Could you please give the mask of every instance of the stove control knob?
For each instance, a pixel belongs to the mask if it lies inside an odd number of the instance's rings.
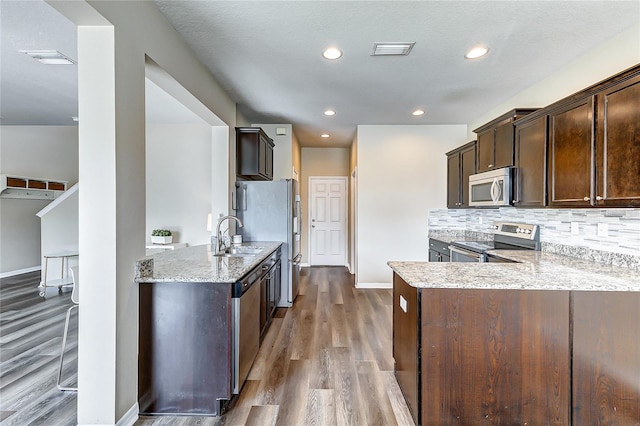
[[[524,232],[527,234],[531,234],[531,230],[528,229]]]

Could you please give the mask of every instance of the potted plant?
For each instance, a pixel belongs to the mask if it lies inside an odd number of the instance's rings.
[[[156,229],[152,231],[151,240],[153,244],[170,244],[172,241],[172,233],[170,230],[162,229]]]

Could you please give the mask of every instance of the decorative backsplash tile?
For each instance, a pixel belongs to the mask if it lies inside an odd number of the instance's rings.
[[[502,221],[535,224],[540,226],[540,239],[544,246],[548,243],[547,247],[558,245],[635,256],[640,256],[640,209],[519,209],[511,207],[494,209],[429,209],[429,230],[451,229],[490,233],[493,222]],[[607,229],[606,236],[598,236],[598,224],[604,224]],[[571,222],[577,223],[578,229],[577,235],[571,233]]]

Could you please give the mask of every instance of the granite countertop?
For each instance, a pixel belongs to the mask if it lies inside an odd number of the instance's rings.
[[[489,250],[488,253],[522,263],[410,262],[393,261],[387,262],[391,269],[412,286],[419,288],[507,289],[552,290],[604,291],[633,291],[640,292],[640,274],[634,269],[597,263],[566,256],[537,251],[521,250]]]
[[[282,242],[244,242],[241,247],[257,247],[262,249],[258,254],[238,257],[219,257],[213,255],[210,244],[188,247],[180,249],[167,251],[146,257],[137,262],[135,282],[142,283],[169,282],[195,282],[228,283],[236,282],[258,265],[282,245]]]

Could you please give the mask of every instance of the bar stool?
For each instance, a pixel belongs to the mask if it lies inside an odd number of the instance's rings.
[[[65,324],[62,344],[58,374],[57,381],[57,386],[60,391],[77,391],[77,387],[64,387],[61,385],[61,381],[64,358],[65,351],[71,312],[73,309],[78,307],[79,301],[79,266],[74,266],[69,268],[70,273],[73,285],[71,300],[73,304],[67,311]]]

